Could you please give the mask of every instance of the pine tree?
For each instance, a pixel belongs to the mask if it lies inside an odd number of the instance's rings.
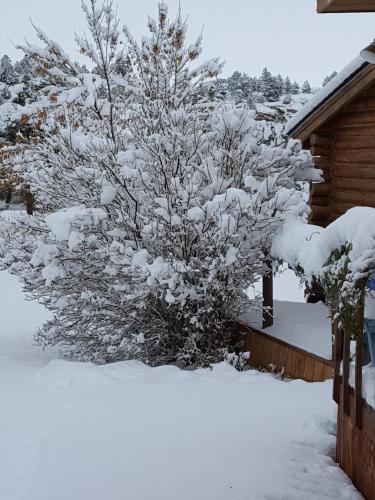
[[[291,87],[291,89],[290,93],[295,95],[300,93],[300,87],[298,83],[296,82],[294,82]]]
[[[2,104],[5,102],[9,101],[11,97],[11,93],[8,86],[6,85],[5,85],[1,88],[0,95],[0,104]]]
[[[17,76],[13,66],[10,58],[6,55],[5,55],[1,58],[0,63],[0,82],[4,83],[8,85],[13,85],[18,82],[17,77]]]
[[[267,68],[264,68],[261,75],[260,80],[260,87],[266,101],[274,102],[279,100],[280,95],[278,89],[278,84],[277,79],[273,77]]]
[[[305,93],[310,94],[312,91],[310,84],[307,80],[303,83],[301,90],[302,93]]]
[[[292,90],[292,84],[290,78],[287,76],[284,82],[283,91],[283,93],[287,94],[291,94]]]
[[[14,66],[15,73],[17,73],[19,81],[23,79],[22,78],[26,75],[30,74],[31,70],[31,63],[28,57],[29,56],[24,56],[21,60],[16,62]]]
[[[332,79],[336,77],[338,73],[335,71],[329,75],[325,77],[322,83],[322,85],[323,87],[327,85]]]
[[[281,74],[278,74],[276,78],[277,82],[277,87],[279,95],[282,95],[284,92],[284,80]]]

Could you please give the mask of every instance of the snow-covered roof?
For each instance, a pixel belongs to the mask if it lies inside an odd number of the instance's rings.
[[[334,78],[307,102],[305,106],[290,119],[286,126],[286,130],[287,134],[294,137],[294,135],[300,127],[312,117],[326,104],[328,104],[335,99],[339,91],[344,91],[345,88],[351,84],[356,77],[366,70],[375,67],[373,61],[369,62],[368,53],[368,49],[366,49],[352,61]]]

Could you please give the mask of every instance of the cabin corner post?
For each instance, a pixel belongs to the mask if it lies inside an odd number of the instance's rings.
[[[263,303],[263,328],[267,328],[273,325],[274,302],[273,293],[273,269],[271,261],[267,260],[266,263],[266,271],[263,277],[262,281]]]

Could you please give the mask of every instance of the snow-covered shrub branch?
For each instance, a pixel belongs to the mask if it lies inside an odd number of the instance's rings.
[[[358,331],[358,324],[360,320],[360,310],[363,305],[365,282],[375,270],[375,209],[364,207],[354,207],[325,228],[309,225],[298,219],[287,220],[283,229],[274,240],[271,253],[276,258],[287,262],[292,268],[301,270],[308,281],[317,279],[323,287],[327,302],[336,318],[347,331],[353,332]]]
[[[125,27],[123,44],[118,22],[111,2],[101,6],[93,0],[83,6],[92,40],[76,37],[79,48],[97,67],[89,74],[70,60],[63,50],[38,29],[44,47],[24,47],[44,81],[38,100],[28,107],[30,119],[44,113],[40,137],[23,151],[23,176],[35,196],[37,212],[15,223],[3,263],[22,278],[29,295],[43,303],[54,312],[54,316],[36,336],[42,346],[57,345],[76,358],[103,362],[129,358],[139,358],[149,363],[179,362],[184,365],[205,365],[220,358],[224,349],[231,344],[236,320],[244,309],[251,307],[244,290],[261,276],[273,240],[287,215],[303,216],[307,209],[303,194],[295,188],[296,181],[316,178],[308,157],[294,141],[277,148],[264,144],[265,124],[255,120],[254,111],[218,102],[202,89],[220,72],[222,64],[218,58],[198,65],[202,38],[189,45],[186,40],[188,26],[179,13],[174,21],[168,20],[166,4],[160,3],[158,20],[148,20],[149,35],[138,44]]]

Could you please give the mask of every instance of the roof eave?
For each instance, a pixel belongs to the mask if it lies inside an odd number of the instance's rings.
[[[373,0],[359,0],[355,3],[351,0],[318,0],[317,5],[317,13],[350,13],[371,12],[375,12],[375,5]]]
[[[305,117],[291,129],[288,132],[288,136],[292,138],[301,140],[301,142],[305,142],[316,130],[324,125],[330,120],[347,105],[355,99],[360,93],[368,88],[375,80],[375,66],[369,63],[365,63],[356,73],[352,75],[346,80],[331,94]]]

